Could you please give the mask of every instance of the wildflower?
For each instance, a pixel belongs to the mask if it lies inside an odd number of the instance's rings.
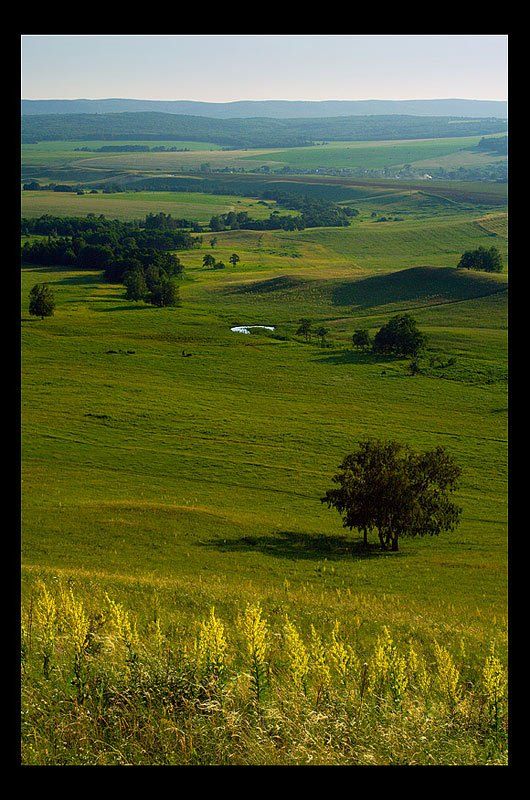
[[[269,681],[269,673],[267,660],[268,644],[268,627],[266,622],[262,617],[262,610],[259,603],[252,605],[247,605],[243,621],[243,629],[245,634],[247,647],[251,663],[251,675],[253,688],[257,702],[260,701]]]
[[[288,660],[289,670],[291,679],[296,689],[307,693],[307,677],[309,669],[309,655],[299,633],[296,628],[286,616],[284,628],[284,639]]]

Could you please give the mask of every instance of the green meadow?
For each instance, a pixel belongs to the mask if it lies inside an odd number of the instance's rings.
[[[506,209],[501,205],[458,200],[393,185],[391,193],[381,190],[352,203],[361,212],[349,227],[285,232],[232,231],[219,233],[217,247],[178,252],[185,269],[180,285],[180,307],[159,309],[125,300],[123,286],[106,284],[98,272],[43,268],[22,268],[23,595],[27,607],[41,582],[72,587],[90,608],[109,594],[133,613],[141,631],[160,615],[167,629],[192,637],[212,606],[228,626],[250,602],[260,601],[274,634],[286,613],[307,634],[311,625],[328,635],[336,620],[362,646],[372,645],[385,624],[400,643],[437,641],[449,649],[465,673],[486,656],[492,640],[505,660],[507,621],[507,271],[497,275],[454,270],[463,249],[496,245],[507,262]],[[404,539],[399,553],[364,552],[336,514],[319,503],[340,460],[364,437],[392,438],[422,449],[445,445],[464,470],[457,501],[464,507],[461,526],[434,539]],[[265,216],[271,212],[254,199],[190,193],[146,193],[74,196],[48,192],[23,192],[23,215],[100,213],[124,219],[140,218],[152,210],[200,220],[233,209]],[[408,375],[405,361],[354,352],[350,337],[358,326],[374,332],[396,312],[411,312],[429,340],[420,375]],[[504,763],[503,748],[470,745],[458,734],[458,745],[402,751],[406,763]],[[183,762],[289,763],[287,736],[282,746],[246,751],[243,746],[206,756],[186,742],[174,746]],[[372,143],[374,164],[443,157],[454,151],[451,140],[428,143]],[[56,751],[27,734],[25,757],[32,763],[81,763],[91,746],[56,744]],[[55,316],[41,321],[28,315],[28,293],[36,282],[48,282],[57,298]],[[351,755],[337,747],[337,763],[396,763],[383,743]],[[327,347],[296,336],[298,321],[303,315],[330,328]],[[158,758],[155,743],[148,757],[128,750],[102,752],[100,763],[149,763]],[[298,752],[295,763],[334,763],[334,754],[314,742]],[[205,251],[226,262],[233,251],[241,256],[238,266],[213,272],[201,266]],[[275,329],[244,335],[230,331],[235,325],[271,325]],[[344,160],[362,150],[363,142],[340,147]],[[29,712],[28,730],[38,730],[41,709]],[[312,149],[337,160],[332,144]],[[284,163],[298,163],[295,147]]]
[[[260,219],[268,217],[273,209],[277,207],[274,201],[260,202],[256,199],[192,192],[124,192],[109,194],[100,193],[79,195],[67,193],[40,190],[22,192],[22,216],[33,217],[49,214],[60,216],[84,216],[91,213],[117,219],[132,220],[145,218],[146,214],[161,212],[168,213],[175,217],[196,220],[202,223],[208,222],[213,215],[224,214],[230,211],[247,212],[254,218]]]

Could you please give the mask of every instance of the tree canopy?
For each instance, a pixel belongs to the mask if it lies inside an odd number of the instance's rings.
[[[370,348],[371,344],[371,340],[369,332],[365,329],[356,329],[352,337],[352,342],[353,346],[360,350],[366,350]]]
[[[361,531],[367,544],[369,532],[376,530],[382,550],[390,549],[397,551],[400,537],[433,536],[454,529],[458,524],[462,509],[451,501],[450,496],[458,486],[462,470],[443,446],[417,454],[411,447],[396,442],[366,439],[360,442],[356,450],[344,458],[332,480],[336,487],[328,490],[321,501],[341,514],[344,527]]]
[[[502,272],[503,267],[503,263],[501,255],[498,249],[494,245],[488,249],[480,245],[477,249],[465,251],[462,255],[458,264],[458,269],[465,269],[478,270],[490,272]]]
[[[373,350],[376,353],[387,354],[392,354],[400,356],[416,356],[425,345],[425,336],[419,330],[415,320],[410,314],[400,314],[391,318],[388,323],[382,326],[375,336],[373,343]]]
[[[30,291],[29,314],[35,316],[39,316],[43,319],[53,315],[55,307],[55,299],[52,291],[46,283],[35,284]]]

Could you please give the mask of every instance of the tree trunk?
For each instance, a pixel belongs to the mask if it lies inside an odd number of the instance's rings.
[[[392,539],[392,548],[391,546],[392,551],[397,552],[399,548],[398,547],[398,536],[394,536]]]
[[[378,534],[382,550],[386,550],[387,549],[386,545],[385,538],[382,531],[378,528]]]
[[[363,529],[363,542],[365,547],[369,546],[368,545],[368,539],[367,528]]]

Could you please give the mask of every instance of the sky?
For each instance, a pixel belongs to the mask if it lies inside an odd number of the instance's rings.
[[[235,100],[413,99],[452,98],[503,100],[507,99],[507,35],[397,35],[375,36],[370,35],[198,36],[82,36],[22,35],[22,98],[29,99],[128,98],[225,102]]]

